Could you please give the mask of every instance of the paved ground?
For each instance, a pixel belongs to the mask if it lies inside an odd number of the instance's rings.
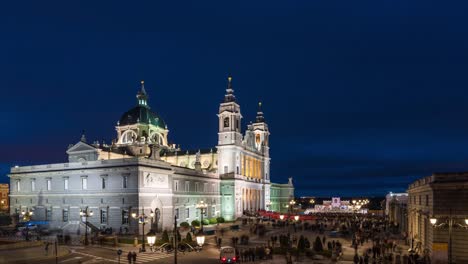
[[[137,252],[137,263],[158,263],[165,264],[174,263],[174,255],[160,252],[152,252],[138,253],[138,248],[131,245],[123,245],[119,248],[90,246],[85,248],[84,246],[68,247],[63,246],[59,248],[58,263],[71,264],[81,263],[81,264],[104,263],[119,263],[117,249],[122,249],[123,253],[121,256],[120,263],[128,263],[127,258],[128,251],[133,251]],[[6,252],[0,252],[0,263],[11,263],[15,264],[32,263],[50,264],[56,263],[52,245],[49,249],[49,256],[45,256],[45,252],[44,247],[39,247],[17,250]],[[231,238],[235,236],[239,237],[244,234],[250,235],[250,246],[267,244],[267,240],[270,236],[284,234],[288,232],[298,237],[302,234],[313,242],[318,234],[310,231],[299,231],[294,233],[292,229],[280,228],[274,229],[270,227],[268,232],[263,238],[250,233],[248,226],[244,226],[238,231],[232,231],[226,232],[222,238],[222,245],[231,245]],[[219,251],[215,246],[214,236],[207,236],[204,250],[200,252],[178,253],[178,263],[211,264],[219,263]],[[343,258],[337,263],[352,263],[354,251],[349,240],[342,238],[327,238],[327,241],[338,240],[343,244]],[[254,263],[282,264],[286,263],[285,256],[275,255],[273,260],[263,261],[257,261]],[[305,258],[300,263],[330,263],[330,260],[312,260]],[[362,250],[372,245],[368,243],[358,249],[359,254],[362,254]],[[219,225],[219,229],[228,225]]]

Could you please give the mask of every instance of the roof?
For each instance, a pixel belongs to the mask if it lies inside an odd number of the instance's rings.
[[[163,156],[176,156],[174,155],[180,156],[187,155],[187,151],[189,155],[195,155],[199,150],[200,152],[200,154],[206,154],[213,153],[217,153],[217,148],[210,148],[212,149],[206,148],[208,149],[187,150],[171,151],[167,151],[161,154]]]
[[[135,107],[124,113],[120,119],[119,124],[120,125],[130,125],[138,123],[141,123],[154,125],[164,129],[166,128],[166,125],[163,119],[157,114],[151,111],[148,107],[139,105]]]

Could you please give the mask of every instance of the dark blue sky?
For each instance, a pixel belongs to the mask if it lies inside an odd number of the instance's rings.
[[[234,88],[244,116],[244,127],[255,115],[257,101],[263,101],[265,115],[271,130],[272,179],[282,183],[290,176],[295,178],[297,195],[382,195],[389,191],[403,191],[412,180],[435,172],[468,170],[468,29],[467,2],[444,1],[372,0],[368,1],[137,1],[92,1],[60,1],[51,5],[42,1],[22,2],[17,7],[4,3],[0,9],[0,144],[1,181],[7,181],[8,166],[66,161],[66,145],[79,141],[81,130],[86,129],[88,139],[111,140],[115,135],[114,127],[121,114],[133,106],[140,79],[145,80],[152,108],[164,118],[170,129],[170,139],[186,148],[202,148],[214,146],[217,141],[217,111],[224,94],[227,74],[232,74]]]

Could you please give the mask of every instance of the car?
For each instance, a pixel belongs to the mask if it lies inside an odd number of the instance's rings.
[[[236,252],[235,248],[229,246],[225,246],[220,248],[220,263],[237,263],[237,259]]]

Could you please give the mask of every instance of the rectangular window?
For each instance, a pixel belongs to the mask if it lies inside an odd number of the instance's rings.
[[[203,188],[203,192],[208,192],[207,183],[204,183]]]
[[[68,211],[69,210],[65,209],[63,211],[63,222],[68,222]]]
[[[224,173],[228,173],[228,166],[224,166]]]
[[[176,218],[179,219],[179,209],[177,208],[176,207],[175,212]]]
[[[122,210],[122,225],[128,225],[129,223],[129,211],[127,210]]]
[[[46,220],[48,221],[52,220],[52,208],[47,208],[46,211]]]
[[[421,195],[419,195],[419,205],[421,205],[421,199],[422,201],[421,196]]]
[[[215,192],[215,186],[212,182],[211,187],[211,192]]]
[[[102,224],[106,224],[107,222],[107,210],[101,209],[100,212],[100,223]]]
[[[190,182],[189,181],[185,181],[185,192],[189,192],[190,190]]]
[[[212,206],[212,212],[211,210],[212,217],[216,216],[216,206]]]
[[[31,182],[31,191],[35,191],[35,179],[32,179]]]
[[[128,176],[123,176],[123,181],[122,186],[125,190],[127,188],[128,184]]]
[[[68,178],[64,178],[64,190],[68,190],[69,188],[69,179]]]
[[[16,183],[16,188],[17,192],[20,192],[21,190],[20,184],[20,180],[17,180]]]
[[[47,190],[50,191],[51,189],[51,179],[47,179],[46,181],[47,185]]]
[[[102,187],[101,185],[102,189],[106,189],[106,178],[101,178],[101,183]]]
[[[186,208],[186,218],[190,218],[190,209],[188,208]]]
[[[198,192],[199,192],[199,184],[197,181],[195,184],[195,191]]]
[[[178,186],[179,188],[178,184],[179,186],[179,181],[178,180],[174,180],[174,191],[178,191]]]
[[[429,195],[426,195],[426,206],[429,206]]]
[[[87,177],[82,177],[81,180],[82,189],[85,190],[87,189]]]

